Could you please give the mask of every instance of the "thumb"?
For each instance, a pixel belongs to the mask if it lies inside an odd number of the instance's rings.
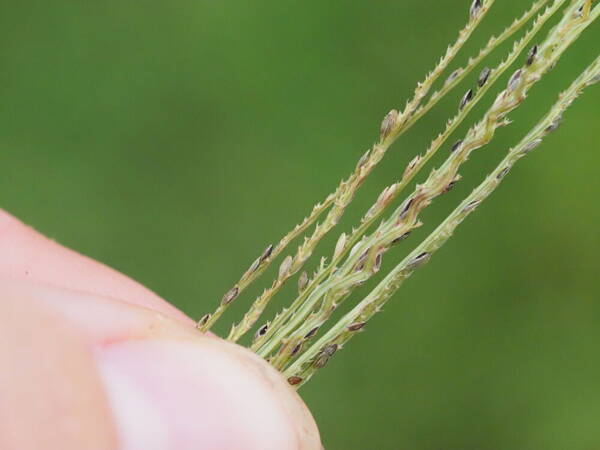
[[[85,293],[19,281],[0,280],[0,437],[0,448],[7,450],[86,448],[136,450],[238,449],[255,450],[320,449],[318,433],[312,417],[297,395],[277,372],[263,360],[242,347],[197,332],[194,328],[149,309]]]
[[[0,212],[0,310],[0,448],[8,450],[89,448],[135,450],[237,449],[254,450],[321,449],[319,435],[315,423],[303,402],[278,373],[261,358],[241,347],[198,332],[188,318],[156,295],[114,271],[53,243],[8,215]]]

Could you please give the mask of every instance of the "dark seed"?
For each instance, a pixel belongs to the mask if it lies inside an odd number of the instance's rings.
[[[221,303],[224,306],[229,304],[230,303],[238,296],[239,292],[239,287],[235,286],[226,293],[223,297]]]
[[[301,349],[302,347],[302,343],[300,343],[295,346],[294,347],[291,352],[291,356],[293,356],[297,354]]]
[[[358,272],[362,270],[364,268],[367,257],[369,250],[368,250],[362,254],[358,260],[356,264],[355,270]]]
[[[391,242],[391,245],[394,245],[405,239],[409,236],[411,232],[409,232],[411,231],[407,232],[395,239]]]
[[[349,331],[354,332],[362,329],[366,324],[365,322],[358,322],[350,325],[347,328]]]
[[[459,110],[462,110],[471,100],[473,96],[473,90],[471,89],[469,89],[465,94],[461,100],[459,106]]]
[[[483,87],[487,82],[491,73],[491,69],[487,67],[485,67],[480,74],[478,80],[478,85],[479,87]]]
[[[316,327],[311,330],[305,335],[305,339],[309,339],[313,337],[317,332],[319,328],[320,327]]]
[[[536,46],[532,47],[528,54],[527,58],[526,63],[527,66],[531,66],[535,60],[538,50],[538,45],[534,45]]]
[[[451,153],[452,153],[459,149],[463,143],[463,141],[461,140],[459,140],[453,144],[451,148]]]
[[[265,324],[259,328],[256,333],[256,337],[260,337],[264,336],[267,332],[269,324]]]
[[[411,207],[414,201],[414,198],[411,198],[406,204],[401,213],[399,217],[399,219],[403,219],[407,214]]]
[[[553,121],[545,130],[546,133],[550,133],[558,129],[562,122],[562,117],[557,117],[557,118],[553,120]]]
[[[331,357],[337,350],[339,348],[337,344],[327,344],[321,351],[314,360],[313,365],[317,368],[321,368],[325,366]]]
[[[263,252],[259,258],[261,262],[266,261],[264,260],[268,259],[271,255],[274,247],[271,243]]]
[[[443,192],[446,193],[450,192],[455,186],[457,182],[455,181],[451,181],[445,188]]]
[[[297,385],[303,381],[303,380],[301,377],[297,376],[292,376],[287,379],[287,380],[289,384],[293,386]]]
[[[198,326],[202,326],[206,325],[206,324],[211,317],[212,316],[209,312],[208,314],[206,314],[199,320],[198,325]]]
[[[337,351],[339,347],[338,344],[329,344],[324,347],[323,352],[329,356],[331,356]]]
[[[477,16],[481,9],[482,5],[482,0],[474,0],[470,8],[470,14],[471,18],[475,18]]]
[[[463,208],[464,213],[465,212],[469,212],[476,208],[479,204],[480,202],[479,200],[475,200],[473,201],[472,201],[467,205]]]
[[[319,369],[324,367],[327,363],[329,359],[329,358],[322,354],[318,354],[313,363],[313,365],[314,367]]]
[[[375,260],[374,269],[377,273],[381,267],[382,261],[382,255],[380,252],[376,257]]]
[[[510,170],[509,167],[506,167],[498,174],[496,178],[499,180],[503,178],[509,171]]]
[[[430,257],[429,253],[425,252],[419,255],[410,262],[408,266],[408,269],[412,270],[418,267],[427,261]]]

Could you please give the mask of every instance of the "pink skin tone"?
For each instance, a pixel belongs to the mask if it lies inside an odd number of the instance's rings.
[[[65,248],[42,236],[4,212],[0,212],[0,448],[4,450],[74,449],[171,450],[205,449],[216,450],[321,450],[317,427],[306,406],[280,375],[260,358],[243,348],[197,331],[191,319],[147,289],[114,270]]]

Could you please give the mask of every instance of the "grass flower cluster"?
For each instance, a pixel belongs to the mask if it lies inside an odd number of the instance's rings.
[[[220,301],[215,311],[201,318],[197,328],[207,332],[248,286],[260,277],[277,258],[284,255],[290,244],[313,228],[296,250],[282,257],[277,275],[270,286],[256,298],[240,321],[233,325],[227,338],[234,343],[254,329],[254,336],[250,348],[284,373],[291,385],[301,386],[353,337],[365,329],[367,323],[397,291],[406,278],[431,259],[434,253],[450,238],[457,226],[485,200],[503,180],[515,163],[541,144],[546,136],[558,128],[565,111],[584,90],[600,80],[600,57],[596,58],[588,67],[561,95],[549,111],[519,143],[509,150],[502,162],[443,221],[440,225],[382,278],[376,286],[345,315],[327,328],[334,312],[342,303],[349,301],[355,289],[380,273],[383,258],[401,243],[406,245],[413,230],[421,226],[420,214],[436,199],[454,187],[461,179],[459,171],[473,153],[491,142],[497,130],[510,124],[509,114],[525,102],[529,91],[557,64],[565,52],[600,15],[600,5],[593,0],[538,0],[519,18],[496,37],[492,37],[484,47],[462,67],[443,77],[452,61],[494,5],[495,0],[474,0],[468,9],[467,23],[435,67],[416,88],[413,96],[402,109],[390,111],[381,121],[378,140],[360,159],[352,173],[298,225],[275,245],[269,245]],[[330,257],[322,257],[318,268],[311,276],[303,268],[315,253],[320,242],[339,222],[365,180],[380,163],[393,144],[476,69],[480,72],[475,85],[467,88],[457,101],[457,111],[426,150],[412,159],[396,182],[386,187],[353,229],[340,235]],[[503,90],[497,95],[490,108],[455,142],[447,143],[473,109],[511,67],[513,71]],[[269,320],[261,319],[266,307],[285,284],[297,275],[298,294],[285,309]],[[445,162],[431,171],[424,182],[413,186],[414,179],[441,149],[447,147],[449,152]],[[515,40],[504,60],[494,67],[479,67],[489,54],[511,38]],[[544,38],[538,36],[542,28],[562,10],[562,17]],[[519,39],[514,36],[527,25],[528,29]],[[440,84],[438,90],[430,94],[436,83]]]

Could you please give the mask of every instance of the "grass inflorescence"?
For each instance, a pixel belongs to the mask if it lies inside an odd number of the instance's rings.
[[[352,173],[323,201],[317,204],[305,219],[275,245],[269,245],[220,301],[216,310],[200,319],[198,328],[207,332],[242,292],[264,272],[275,259],[286,251],[290,243],[314,227],[297,249],[283,258],[271,286],[256,298],[240,321],[233,325],[227,338],[235,342],[255,327],[250,348],[283,372],[291,385],[298,387],[305,383],[335,355],[350,338],[363,331],[367,323],[397,291],[403,282],[417,269],[426,263],[454,232],[457,226],[483,202],[503,180],[516,162],[543,142],[546,136],[557,129],[564,112],[583,91],[600,79],[600,58],[596,59],[561,95],[552,108],[518,144],[509,150],[500,164],[443,221],[439,226],[383,277],[377,285],[343,317],[324,331],[337,308],[349,299],[352,292],[381,271],[383,257],[421,225],[421,212],[435,200],[453,188],[461,179],[460,170],[472,153],[491,142],[497,129],[511,124],[508,115],[526,101],[528,92],[556,65],[565,52],[600,14],[600,5],[593,0],[538,0],[498,36],[490,38],[486,45],[462,67],[447,75],[440,88],[429,95],[433,87],[494,5],[495,0],[473,0],[468,9],[467,23],[434,68],[417,86],[413,96],[402,109],[393,109],[381,120],[377,142],[361,157]],[[340,234],[330,259],[323,258],[312,276],[302,269],[315,253],[319,243],[339,222],[360,187],[397,139],[422,118],[485,60],[501,44],[512,38],[529,23],[529,29],[516,40],[506,56],[497,66],[481,68],[473,86],[467,87],[458,100],[456,115],[448,120],[444,128],[423,153],[415,156],[404,169],[399,180],[385,188],[353,229]],[[489,108],[460,139],[449,145],[448,140],[495,84],[517,61],[521,61]],[[270,320],[261,319],[266,307],[286,283],[297,274],[298,295],[290,304]],[[406,190],[438,151],[447,146],[449,150],[445,161],[407,194]],[[537,37],[544,25],[562,9],[563,16],[542,40]],[[390,213],[391,208],[403,194],[404,198]]]

